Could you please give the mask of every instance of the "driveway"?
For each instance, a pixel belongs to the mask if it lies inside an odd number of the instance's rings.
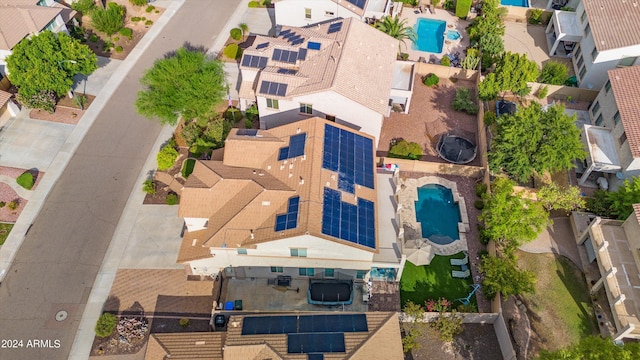
[[[140,88],[139,78],[144,70],[152,66],[153,62],[186,43],[210,47],[239,2],[193,0],[184,2],[150,45],[110,98],[103,98],[106,104],[85,136],[51,191],[33,225],[28,232],[0,288],[0,339],[21,339],[26,346],[16,349],[0,349],[0,358],[4,360],[17,359],[67,359],[89,294],[132,188],[142,186],[135,181],[150,151],[160,131],[160,124],[140,117],[134,110],[135,95]],[[28,339],[59,340],[59,348],[26,348]]]
[[[568,258],[581,269],[583,267],[580,258],[569,217],[558,217],[553,219],[553,224],[548,227],[539,235],[537,239],[520,247],[520,250],[531,253],[558,253]]]

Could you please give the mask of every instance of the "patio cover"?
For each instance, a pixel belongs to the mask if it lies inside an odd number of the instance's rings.
[[[545,33],[550,34],[552,26],[555,34],[556,35],[553,44],[550,44],[549,54],[554,55],[560,41],[571,42],[580,42],[582,39],[583,33],[578,21],[577,16],[575,12],[571,12],[556,10],[552,16],[552,20],[547,27]],[[548,38],[548,41],[552,41],[553,39]]]
[[[584,125],[585,138],[588,148],[590,159],[593,165],[592,171],[613,172],[620,171],[621,167],[616,150],[615,142],[611,134],[611,130],[606,128],[589,125]]]

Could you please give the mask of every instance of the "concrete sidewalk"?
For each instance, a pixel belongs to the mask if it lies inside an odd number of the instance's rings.
[[[105,57],[98,56],[98,69],[91,74],[87,76],[79,74],[74,77],[74,81],[73,92],[94,95],[98,95],[105,85],[117,70],[123,62],[123,60],[112,59]]]

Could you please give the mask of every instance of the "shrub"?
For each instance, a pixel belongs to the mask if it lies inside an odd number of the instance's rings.
[[[162,148],[157,155],[158,170],[163,171],[170,169],[173,165],[178,156],[178,151],[174,147],[172,143],[169,143]]]
[[[413,142],[408,142],[405,140],[401,140],[392,146],[389,151],[388,156],[395,158],[403,158],[415,160],[422,158],[422,150],[421,146],[417,143]]]
[[[150,179],[143,181],[143,192],[145,192],[147,194],[152,195],[156,194],[157,188],[156,190],[156,185],[154,181]]]
[[[117,42],[121,39],[120,38],[116,36],[117,37],[114,37],[112,38],[113,42]]]
[[[474,115],[478,113],[478,107],[472,99],[471,93],[470,89],[466,88],[460,88],[456,90],[456,94],[452,102],[452,106],[454,110],[459,111],[466,112],[467,114]]]
[[[261,4],[257,1],[251,1],[248,3],[248,7],[251,8],[258,8],[260,5]]]
[[[92,42],[96,42],[100,39],[99,38],[96,34],[91,34],[89,38],[90,41]]]
[[[105,40],[105,42],[103,48],[104,51],[110,51],[110,49],[114,47],[114,43],[109,40]]]
[[[483,225],[478,225],[478,227],[479,241],[484,245],[488,245],[488,244],[491,239]],[[484,209],[484,205],[483,203],[483,207]]]
[[[187,318],[181,318],[179,321],[180,326],[183,328],[185,328],[189,326],[190,320]]]
[[[106,10],[99,8],[92,12],[91,17],[93,26],[99,31],[105,33],[110,36],[116,33],[123,27],[125,14],[126,10],[124,6],[112,2],[107,4]]]
[[[253,123],[252,120],[246,119],[245,120],[244,124],[246,129],[250,129],[253,127]]]
[[[57,97],[53,91],[43,90],[37,94],[33,96],[29,97],[25,97],[18,93],[17,97],[17,101],[29,108],[36,109],[41,109],[46,111],[50,113],[53,113],[55,109],[55,105],[57,101]]]
[[[533,24],[535,25],[540,24],[543,22],[542,18],[544,11],[541,9],[530,9],[528,12],[528,22],[529,24]]]
[[[133,30],[130,28],[125,28],[127,27],[120,29],[119,33],[123,36],[129,38],[129,40],[131,40],[133,36]]]
[[[153,25],[153,21],[151,20],[146,20],[145,22],[145,26],[148,26],[146,27]]]
[[[196,161],[195,159],[191,158],[185,161],[181,170],[182,175],[185,179],[189,177],[193,171]]]
[[[562,63],[554,61],[548,61],[543,67],[540,76],[539,81],[542,83],[556,85],[563,85],[568,76],[568,69],[566,65]]]
[[[165,201],[167,205],[176,205],[178,202],[178,198],[177,194],[173,193],[170,193],[166,196]]]
[[[454,336],[462,333],[463,329],[463,321],[461,316],[454,311],[453,313],[447,315],[442,313],[440,315],[435,322],[430,323],[432,328],[436,329],[438,331],[440,340],[444,342],[451,342],[454,340]],[[462,0],[458,0],[459,3]]]
[[[148,13],[150,13],[156,9],[153,5],[148,5],[145,10]]]
[[[95,0],[78,0],[76,1],[71,3],[71,7],[72,9],[81,13],[84,15],[90,13],[95,7]]]
[[[490,126],[496,123],[497,117],[497,116],[495,113],[491,112],[486,112],[484,115],[484,122],[486,126]]]
[[[2,201],[0,201],[0,208],[4,208],[6,206],[6,202]]]
[[[536,95],[538,99],[542,99],[546,97],[548,93],[548,86],[546,85],[539,88]]]
[[[435,74],[431,73],[423,77],[423,84],[427,86],[431,86],[435,85],[439,83],[439,77]]]
[[[252,104],[245,112],[245,116],[246,116],[248,120],[252,121],[257,118],[259,118],[259,114],[258,109],[256,104]]]
[[[456,6],[453,0],[445,0],[443,4],[443,9],[448,10],[454,10]]]
[[[237,41],[241,39],[242,37],[242,30],[239,28],[232,28],[230,31],[230,35],[232,39]]]
[[[123,51],[123,47],[121,46],[117,46],[115,49],[116,52],[119,53]]]
[[[476,185],[476,195],[481,198],[487,191],[487,185],[484,183],[479,183],[477,184]]]
[[[462,19],[466,19],[467,16],[471,6],[472,0],[457,0],[456,9],[456,16]]]
[[[131,4],[132,4],[136,6],[142,6],[146,5],[148,0],[129,0]]]
[[[105,338],[111,335],[115,329],[117,324],[117,318],[115,315],[108,313],[103,313],[99,318],[96,324],[95,328],[95,332],[97,336],[101,338]]]
[[[34,180],[33,175],[29,172],[27,171],[18,176],[16,180],[17,184],[24,188],[28,190],[31,190],[34,184]]]
[[[140,17],[131,17],[130,21],[131,20],[133,22],[137,22],[142,20],[142,18]]]
[[[484,207],[484,201],[482,200],[476,200],[474,203],[474,207],[479,210],[482,210]]]
[[[10,202],[9,203],[7,206],[12,211],[17,209],[19,205],[19,202],[16,200],[14,200]]]
[[[448,56],[443,56],[441,60],[441,65],[449,67],[451,64],[451,62]]]
[[[232,59],[236,59],[240,57],[241,55],[241,50],[237,44],[228,44],[223,51],[223,53],[227,58]]]
[[[242,119],[243,116],[241,111],[238,109],[234,107],[230,107],[224,112],[223,116],[225,119],[234,123]]]

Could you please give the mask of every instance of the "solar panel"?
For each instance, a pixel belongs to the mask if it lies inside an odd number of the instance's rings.
[[[350,3],[361,9],[364,9],[364,6],[366,2],[366,0],[346,0]]]
[[[313,50],[320,50],[321,46],[321,43],[315,42],[308,42],[307,47],[308,49]]]
[[[297,224],[299,205],[299,197],[297,196],[289,199],[288,203],[287,212],[286,214],[281,214],[276,216],[275,232],[280,231],[296,228]]]
[[[272,60],[277,61],[279,61],[291,63],[295,63],[298,55],[297,52],[289,51],[288,50],[274,49],[273,55],[272,56]]]
[[[256,49],[262,49],[268,47],[269,43],[270,42],[267,42],[260,44],[256,46]]]
[[[340,129],[326,123],[325,127],[323,161],[323,168],[338,172],[338,189],[351,193],[355,193],[355,184],[368,187],[374,189],[374,174],[373,143],[371,139],[356,134],[349,131]]]
[[[281,96],[285,96],[287,88],[287,84],[285,84],[274,82],[266,81],[262,81],[262,82],[259,93],[260,92],[261,94],[265,94]]]
[[[305,39],[301,39],[297,40],[293,42],[292,41],[292,45],[298,45],[303,43]]]
[[[321,353],[315,353],[311,354],[312,353],[308,354],[307,360],[324,360],[324,355]]]
[[[286,39],[296,35],[296,33],[289,30],[286,30],[289,31],[285,33],[284,31],[282,34],[285,34],[281,36],[283,37],[281,38]]]
[[[279,35],[284,37],[286,35],[290,33],[291,33],[291,29],[286,29],[288,30],[285,30],[281,32],[280,33]]]
[[[300,48],[298,52],[298,60],[306,60],[307,51],[308,50],[304,48]]]
[[[244,55],[242,62],[242,66],[257,68],[262,68],[266,67],[267,62],[269,58],[259,56],[249,55]]]
[[[280,334],[297,333],[297,320],[296,316],[257,316],[255,317],[243,317],[242,335]]]
[[[257,136],[258,130],[256,129],[239,129],[236,133],[236,135],[241,136]]]
[[[375,215],[373,202],[363,199],[358,199],[357,205],[350,204],[341,200],[341,194],[339,191],[324,187],[323,206],[322,233],[331,236],[364,246],[375,249]]]
[[[281,148],[279,154],[278,161],[296,157],[304,155],[304,149],[306,141],[306,133],[290,136],[289,146]]]
[[[346,350],[344,338],[344,333],[305,333],[301,334],[289,334],[287,337],[287,353],[322,353],[345,352]]]
[[[277,73],[281,74],[294,75],[298,72],[297,71],[292,69],[280,68],[277,71]]]
[[[329,34],[334,33],[340,31],[342,26],[342,22],[337,22],[339,23],[334,23],[329,26],[327,33]]]

